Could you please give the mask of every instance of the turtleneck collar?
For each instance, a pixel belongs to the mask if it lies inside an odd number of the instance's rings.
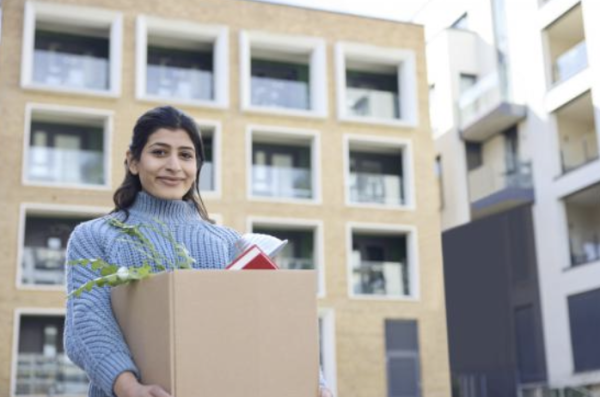
[[[157,219],[164,223],[170,224],[186,222],[196,220],[200,220],[201,218],[193,203],[182,200],[170,200],[158,198],[149,194],[144,191],[140,191],[137,195],[134,204],[129,208],[130,214],[140,217],[145,217],[153,219]]]

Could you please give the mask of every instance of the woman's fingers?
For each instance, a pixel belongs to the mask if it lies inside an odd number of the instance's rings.
[[[149,394],[153,397],[170,397],[172,396],[159,386],[155,385],[149,386],[149,390],[148,388]]]

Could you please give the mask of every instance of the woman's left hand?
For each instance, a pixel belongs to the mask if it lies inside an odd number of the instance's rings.
[[[325,387],[321,387],[319,391],[319,396],[317,397],[333,397],[333,393],[327,388]]]

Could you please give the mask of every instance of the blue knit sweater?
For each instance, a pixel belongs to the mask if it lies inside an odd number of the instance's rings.
[[[117,376],[125,371],[131,371],[139,378],[139,373],[112,312],[109,287],[104,287],[68,300],[65,325],[64,344],[68,357],[86,372],[91,381],[89,396],[98,397],[114,396],[113,387]],[[228,228],[211,224],[202,220],[194,206],[188,202],[176,200],[160,200],[141,191],[129,211],[128,224],[155,224],[158,218],[171,232],[177,241],[183,243],[196,261],[194,268],[222,268],[232,259],[234,242],[240,237],[238,233]],[[135,266],[143,263],[144,257],[130,244],[118,241],[122,236],[117,229],[107,224],[107,218],[112,216],[124,221],[124,213],[117,213],[80,224],[72,233],[67,249],[67,261],[85,258],[101,258],[107,262],[124,266]],[[99,273],[80,266],[67,266],[67,289],[69,293],[91,279],[98,277]],[[144,234],[155,246],[160,253],[171,259],[175,259],[173,249],[166,239],[144,228]]]

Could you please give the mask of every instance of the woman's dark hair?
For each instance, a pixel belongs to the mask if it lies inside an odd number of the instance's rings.
[[[183,112],[171,106],[163,106],[149,110],[138,119],[134,127],[132,139],[129,148],[132,159],[136,161],[140,160],[143,149],[147,143],[150,136],[159,129],[177,130],[182,129],[188,134],[195,148],[197,171],[195,180],[189,191],[183,196],[183,200],[192,202],[203,219],[212,223],[200,195],[199,184],[200,172],[205,159],[204,149],[199,130],[194,120]],[[128,209],[133,205],[138,193],[143,189],[138,175],[134,175],[130,172],[126,159],[125,163],[126,175],[121,185],[115,192],[113,198],[115,209],[111,212],[124,211],[127,219],[129,215]]]

